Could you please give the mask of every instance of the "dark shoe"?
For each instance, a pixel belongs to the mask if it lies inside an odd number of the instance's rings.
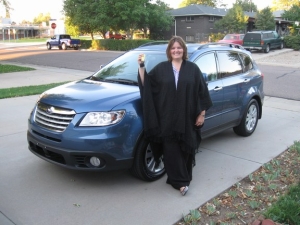
[[[188,192],[188,186],[185,187],[181,190],[180,191],[183,196]]]

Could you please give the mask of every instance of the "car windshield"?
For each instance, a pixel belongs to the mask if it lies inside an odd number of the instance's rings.
[[[238,37],[234,35],[227,35],[222,39],[225,40],[231,40],[238,39]]]
[[[147,51],[143,52],[139,51],[131,51],[122,55],[111,62],[105,66],[92,76],[91,79],[94,80],[123,83],[127,81],[127,83],[136,84],[137,80],[138,70],[138,64],[137,60],[139,54],[144,53],[145,55],[145,66],[147,71],[149,71],[156,65],[160,62],[167,60],[166,53],[164,52],[151,52]]]

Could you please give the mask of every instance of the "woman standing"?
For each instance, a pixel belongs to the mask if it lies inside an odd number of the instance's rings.
[[[195,164],[195,152],[199,145],[201,138],[198,129],[203,126],[205,118],[205,113],[212,104],[207,87],[201,72],[197,65],[187,60],[187,48],[185,43],[182,38],[178,36],[174,36],[169,42],[166,52],[168,61],[162,62],[156,65],[149,73],[145,70],[142,53],[138,58],[139,67],[138,76],[143,108],[144,130],[146,137],[150,140],[154,158],[158,160],[162,151],[164,161],[164,165],[168,176],[167,183],[180,191],[182,195],[186,194],[192,178],[192,169]]]

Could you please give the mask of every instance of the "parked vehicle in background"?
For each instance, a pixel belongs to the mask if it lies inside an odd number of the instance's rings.
[[[254,31],[252,32],[247,32],[243,40],[243,47],[248,50],[261,50],[267,53],[272,49],[276,49],[277,48],[282,49],[284,46],[284,42],[283,37],[279,36],[277,32],[275,31]]]
[[[127,35],[113,32],[108,31],[105,35],[106,39],[114,39],[123,40],[127,38]]]
[[[55,35],[46,41],[46,45],[48,50],[51,50],[53,46],[54,47],[58,47],[60,49],[67,50],[67,48],[73,48],[76,50],[78,50],[81,45],[80,39],[71,39],[71,36],[67,34],[59,34]]]
[[[220,43],[232,43],[242,45],[243,43],[243,39],[245,34],[227,34],[223,39],[218,41]]]
[[[167,60],[166,53],[167,44],[163,43],[159,44],[155,42],[144,45],[125,53],[103,67],[91,76],[81,80],[72,82],[49,90],[41,94],[28,119],[28,126],[27,137],[29,149],[35,155],[47,161],[66,168],[89,171],[104,171],[120,169],[129,169],[133,175],[143,180],[152,181],[159,179],[165,172],[163,160],[160,160],[160,164],[156,165],[149,142],[143,135],[143,115],[137,79],[137,59],[139,54],[145,53],[145,70],[149,71],[158,63]],[[235,133],[242,136],[250,136],[255,130],[259,120],[262,116],[262,108],[264,97],[263,86],[264,80],[261,72],[252,57],[250,52],[245,50],[240,45],[227,44],[187,44],[189,60],[197,64],[201,70],[209,90],[213,105],[206,113],[205,124],[201,130],[203,139],[233,127]]]

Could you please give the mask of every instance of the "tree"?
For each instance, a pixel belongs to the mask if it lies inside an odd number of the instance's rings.
[[[300,21],[300,6],[296,5],[293,5],[289,10],[285,10],[283,14],[282,15],[283,18],[285,18],[290,21]],[[299,24],[296,25],[295,23],[288,27],[290,34],[298,34],[299,32]],[[285,29],[287,28],[285,27],[284,27]]]
[[[180,3],[179,7],[185,7],[192,4],[198,4],[205,5],[209,6],[216,7],[217,5],[218,0],[184,0]]]
[[[80,33],[85,33],[90,34],[92,39],[94,39],[94,33],[100,32],[104,38],[106,31],[108,31],[112,23],[113,19],[110,14],[113,7],[113,0],[65,0],[63,8],[65,15],[69,19],[68,26],[74,26],[78,28]]]
[[[115,1],[114,8],[114,22],[112,28],[115,28],[116,30],[123,29],[121,30],[126,30],[130,35],[130,37],[133,37],[133,34],[136,29],[144,29],[149,26],[150,20],[154,19],[150,13],[151,13],[151,5],[150,0],[126,0],[128,1],[120,0],[113,0]]]
[[[227,30],[230,33],[237,33],[244,32],[247,24],[248,23],[248,19],[249,17],[245,15],[241,6],[237,4],[234,4],[232,8],[228,10],[228,13],[220,20],[215,23],[216,28],[223,30]]]
[[[80,32],[78,27],[71,24],[70,20],[71,19],[67,17],[66,16],[65,21],[66,32],[72,36],[77,37],[80,35]]]
[[[289,10],[285,10],[283,14],[282,13],[282,17],[287,19],[291,21],[300,21],[300,6],[296,5],[293,5]]]
[[[272,9],[273,11],[280,10],[289,10],[293,5],[300,6],[300,4],[299,0],[273,0],[273,5]]]
[[[237,4],[241,6],[243,10],[243,11],[252,12],[257,12],[258,10],[257,11],[257,6],[254,4],[252,0],[236,0],[235,4]]]
[[[36,17],[34,17],[33,22],[33,24],[41,24],[42,22],[46,22],[46,25],[49,26],[49,22],[51,18],[50,13],[45,14],[45,15],[42,13],[41,13]]]
[[[275,23],[273,13],[272,13],[270,8],[268,7],[267,7],[262,10],[256,13],[255,23],[255,27],[260,30],[274,30],[275,26]]]
[[[70,18],[68,25],[77,27],[81,33],[90,33],[93,40],[93,34],[97,32],[101,33],[103,37],[105,37],[105,33],[110,30],[116,31],[125,30],[133,38],[133,32],[137,29],[145,30],[150,27],[153,29],[162,29],[162,27],[170,27],[171,17],[165,13],[168,6],[159,0],[157,0],[155,4],[150,3],[151,0],[74,0],[65,0],[63,9],[64,9],[66,17]]]
[[[159,0],[154,4],[150,4],[148,8],[149,8],[149,13],[150,17],[148,20],[148,27],[150,31],[150,39],[155,40],[157,40],[162,39],[164,31],[165,31],[170,29],[173,22],[173,17],[167,13],[165,12],[169,9],[167,5],[163,2]]]
[[[1,6],[1,2],[4,7],[6,12],[6,16],[4,17],[9,18],[10,18],[10,11],[14,9],[12,7],[11,9],[10,2],[7,0],[0,0],[0,4]]]

